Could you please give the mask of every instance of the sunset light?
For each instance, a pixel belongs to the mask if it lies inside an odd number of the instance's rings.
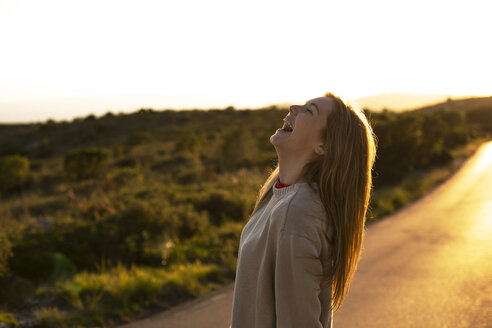
[[[346,328],[415,327],[492,328],[492,44],[492,0],[359,1],[223,0],[0,0],[0,323],[0,327],[98,327],[249,328],[299,327]]]
[[[240,108],[254,108],[279,103],[302,102],[330,90],[350,99],[383,93],[402,92],[419,94],[486,95],[491,94],[492,54],[488,35],[492,28],[487,1],[343,1],[336,2],[318,1],[254,1],[63,1],[59,0],[37,1],[3,0],[0,5],[0,122],[17,122],[49,119],[70,119],[77,115],[102,114],[108,111],[133,111],[139,108],[221,108],[231,105]]]

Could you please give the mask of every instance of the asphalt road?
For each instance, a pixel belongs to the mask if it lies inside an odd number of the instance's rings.
[[[346,300],[341,309],[334,314],[334,328],[362,327],[366,328],[375,327],[457,327],[492,328],[492,141],[484,144],[468,159],[457,173],[425,197],[380,221],[370,225],[366,230],[360,261]],[[181,328],[185,327],[218,328],[229,328],[232,303],[233,283],[207,295],[146,319],[126,325],[123,328]]]

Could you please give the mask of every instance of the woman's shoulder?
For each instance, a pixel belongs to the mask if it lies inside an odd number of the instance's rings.
[[[300,211],[308,215],[312,215],[321,219],[325,216],[325,211],[323,205],[321,201],[320,195],[316,184],[310,185],[307,183],[301,183],[296,193],[295,193],[290,201],[289,208],[293,211]]]
[[[306,183],[302,183],[296,193],[291,198],[288,203],[285,214],[285,220],[283,226],[283,230],[309,238],[326,230],[327,219],[326,214],[318,193],[314,184],[314,189]]]

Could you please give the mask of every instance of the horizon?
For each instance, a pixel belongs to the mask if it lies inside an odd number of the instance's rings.
[[[385,108],[389,110],[397,112],[414,109],[421,107],[429,106],[443,102],[447,99],[458,100],[471,98],[492,97],[492,94],[484,95],[445,95],[431,94],[423,95],[395,92],[385,94],[381,94],[358,98],[359,99],[348,99],[351,103],[355,103],[360,109],[367,108],[372,111],[379,112]],[[82,119],[91,115],[100,118],[109,113],[116,115],[122,114],[126,115],[135,113],[142,109],[146,110],[163,111],[170,110],[174,111],[211,110],[223,110],[228,107],[232,107],[236,110],[257,110],[274,106],[281,108],[286,107],[293,103],[281,102],[283,103],[275,103],[254,107],[250,106],[240,107],[231,104],[224,106],[214,106],[206,108],[193,107],[189,108],[151,107],[153,106],[137,106],[136,108],[125,110],[105,110],[97,112],[93,111],[89,111],[70,117],[46,117],[46,119],[26,121],[0,121],[0,125],[32,124],[45,123],[49,121],[61,122],[66,121],[71,122],[77,119]],[[366,98],[371,100],[366,103],[372,102],[372,99],[380,97],[382,99],[398,95],[408,97],[439,99],[435,101],[422,101],[416,100],[412,102],[418,104],[414,106],[402,106],[393,108],[382,104],[386,102],[383,100],[375,100],[382,103],[378,108],[372,108],[369,106],[364,106],[357,100]]]
[[[143,108],[185,110],[233,107],[238,108],[262,108],[278,104],[301,103],[330,91],[350,101],[372,96],[399,93],[418,95],[447,95],[451,97],[484,96],[491,94],[488,82],[492,67],[489,63],[492,51],[485,41],[492,24],[487,15],[487,6],[479,1],[452,3],[441,0],[430,3],[422,0],[398,4],[388,0],[377,0],[370,3],[360,0],[331,4],[318,1],[307,1],[301,6],[283,1],[238,1],[212,0],[206,3],[192,0],[170,3],[147,1],[89,1],[78,3],[55,0],[41,2],[33,0],[5,0],[0,3],[0,41],[6,51],[0,52],[0,123],[42,122],[49,119],[68,120],[93,114],[98,116],[108,112],[133,112]]]

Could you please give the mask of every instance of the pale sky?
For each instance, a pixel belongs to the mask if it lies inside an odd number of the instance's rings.
[[[230,105],[240,108],[256,108],[277,103],[301,103],[330,91],[349,99],[384,93],[401,92],[420,94],[492,95],[491,1],[417,0],[408,1],[386,0],[293,1],[247,0],[174,0],[170,1],[72,0],[0,0],[0,122],[20,122],[68,119],[94,114],[129,112],[142,108],[166,109],[201,108],[223,108]]]

